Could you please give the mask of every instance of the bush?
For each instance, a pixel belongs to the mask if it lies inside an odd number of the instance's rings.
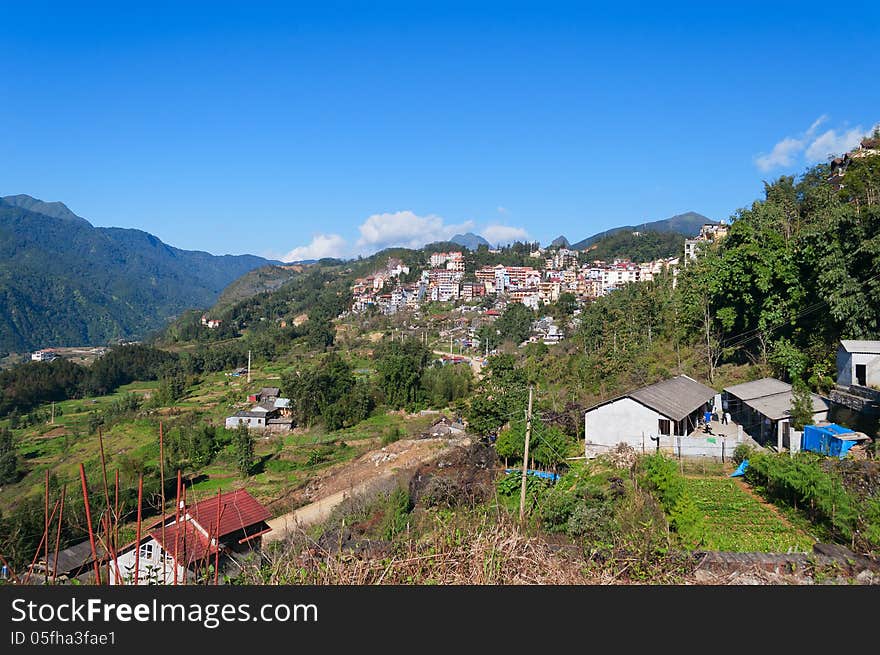
[[[750,459],[753,449],[748,445],[743,443],[736,446],[733,452],[733,461],[737,464],[743,463],[742,462],[747,459]]]
[[[409,513],[411,509],[411,500],[408,491],[402,488],[398,488],[389,496],[382,522],[381,533],[383,538],[387,540],[391,540],[397,535],[405,531],[409,521]]]

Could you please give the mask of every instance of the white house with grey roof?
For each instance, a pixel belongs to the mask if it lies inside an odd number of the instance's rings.
[[[837,384],[844,386],[856,385],[860,386],[880,388],[880,341],[862,340],[842,340],[838,348],[836,360],[837,366]]]
[[[779,432],[781,422],[783,434],[787,434],[793,405],[793,391],[791,385],[775,378],[763,378],[756,380],[726,387],[723,394],[723,404],[736,422],[743,426],[743,429],[760,443],[773,439]],[[827,419],[830,404],[828,400],[811,392],[813,423]]]
[[[674,378],[643,387],[600,403],[585,411],[585,432],[587,444],[596,444],[610,447],[622,442],[641,448],[647,438],[657,437],[663,446],[670,446],[675,436],[686,436],[696,428],[702,415],[708,408],[716,393],[713,389],[685,375],[680,375]]]

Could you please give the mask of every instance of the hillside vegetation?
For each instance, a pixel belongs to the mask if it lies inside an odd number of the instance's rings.
[[[44,203],[24,195],[0,199],[0,350],[21,352],[48,346],[102,345],[116,339],[140,338],[154,330],[166,327],[168,321],[188,308],[210,306],[228,284],[248,271],[270,263],[256,256],[216,256],[205,252],[187,251],[168,246],[154,236],[138,230],[94,227],[59,203]]]

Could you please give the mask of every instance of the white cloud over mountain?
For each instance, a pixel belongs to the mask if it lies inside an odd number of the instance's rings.
[[[337,234],[315,234],[311,242],[307,245],[295,248],[282,257],[281,259],[288,262],[312,259],[320,259],[326,257],[342,257],[346,255],[348,249],[346,240],[341,236]]]
[[[482,230],[481,235],[493,245],[505,245],[514,241],[518,240],[522,241],[528,238],[528,232],[523,228],[498,224],[488,226]]]
[[[409,210],[372,214],[359,227],[360,237],[357,243],[358,249],[367,254],[389,247],[395,246],[411,248],[421,248],[424,244],[448,239],[457,233],[471,231],[474,226],[473,221],[468,221],[458,224],[447,224],[442,217],[432,214],[420,216]]]
[[[280,259],[287,262],[328,257],[348,257],[358,254],[368,256],[387,247],[401,247],[418,249],[431,242],[448,240],[456,234],[478,231],[474,221],[469,220],[458,223],[447,223],[443,217],[433,214],[419,215],[410,210],[371,214],[357,228],[360,235],[353,248],[343,236],[333,233],[314,234],[310,243],[292,249]],[[528,233],[524,228],[495,223],[486,226],[478,232],[493,245],[510,243],[514,241],[528,239]]]

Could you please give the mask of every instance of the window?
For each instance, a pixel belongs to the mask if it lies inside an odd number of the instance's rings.
[[[658,427],[660,435],[671,435],[670,425],[670,421],[667,419],[662,419],[662,418],[658,420]]]
[[[147,559],[152,559],[154,552],[154,545],[151,541],[140,546],[140,557]]]

